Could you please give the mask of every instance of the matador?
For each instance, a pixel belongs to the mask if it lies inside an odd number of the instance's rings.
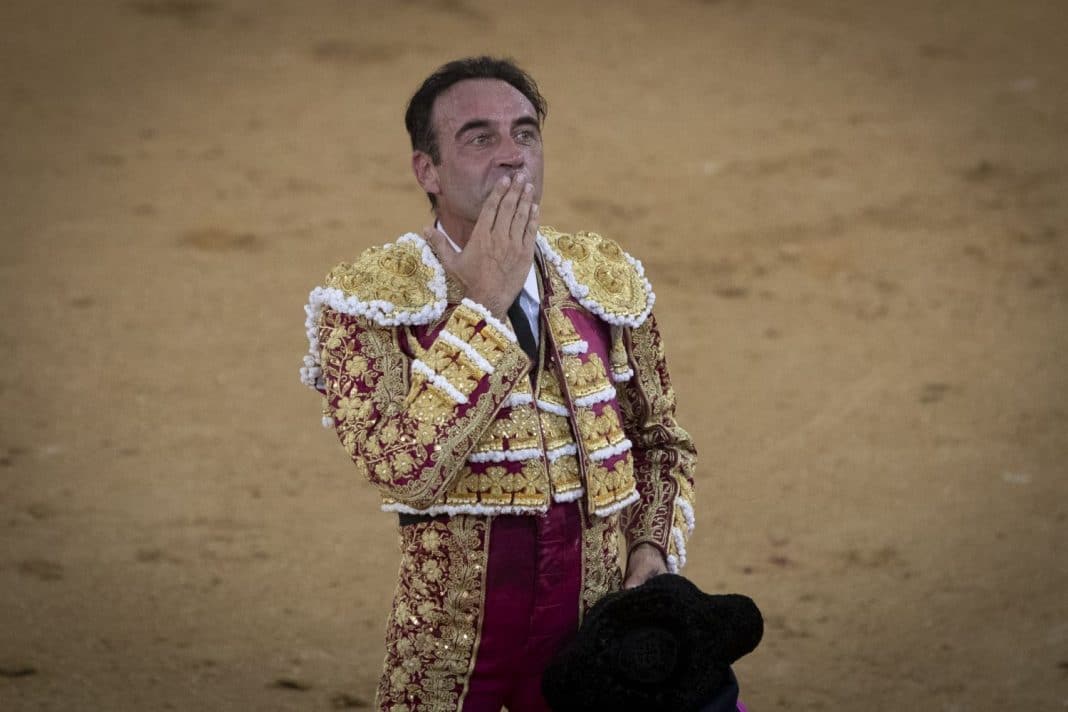
[[[604,594],[685,565],[687,540],[694,528],[693,493],[694,445],[675,417],[676,403],[653,310],[655,296],[641,264],[612,240],[591,232],[562,233],[537,222],[541,183],[541,98],[527,76],[508,61],[481,57],[446,64],[425,83],[436,90],[423,99],[436,145],[422,148],[412,124],[415,175],[435,206],[434,226],[365,252],[353,262],[338,264],[310,294],[306,322],[309,351],[302,369],[302,381],[322,394],[323,424],[334,429],[356,468],[381,493],[383,510],[398,516],[401,560],[399,578],[386,630],[386,658],[377,693],[378,710],[547,711],[540,692],[540,675],[553,655],[576,631],[584,613]],[[509,264],[506,251],[513,250],[517,267],[501,278],[485,265]],[[639,566],[637,552],[651,552],[653,565]],[[480,251],[495,258],[470,268]]]

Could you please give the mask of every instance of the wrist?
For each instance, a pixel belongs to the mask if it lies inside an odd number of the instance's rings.
[[[470,300],[480,305],[484,308],[493,316],[497,319],[503,322],[507,320],[507,308],[501,308],[499,303],[488,295],[483,295],[476,291],[471,291],[465,290],[465,297]]]

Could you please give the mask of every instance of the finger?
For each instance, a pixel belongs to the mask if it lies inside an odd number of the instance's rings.
[[[497,181],[492,190],[483,203],[477,223],[479,225],[484,225],[487,231],[492,230],[497,216],[499,206],[502,199],[511,185],[511,177],[506,175]]]
[[[533,185],[529,182],[524,185],[512,219],[509,231],[510,237],[517,242],[522,242],[529,218],[533,200]]]
[[[639,586],[646,582],[651,577],[641,572],[634,571],[630,573],[627,577],[624,583],[624,589],[630,589]]]
[[[540,224],[540,208],[538,204],[533,204],[530,209],[530,214],[522,238],[524,246],[532,245],[535,242]]]
[[[507,237],[525,181],[520,174],[511,180],[511,185],[501,199],[493,226],[493,230],[494,234],[499,234],[502,230]]]
[[[432,226],[427,226],[423,232],[424,238],[431,246],[442,265],[447,271],[451,271],[451,267],[456,260],[457,254],[443,232]]]

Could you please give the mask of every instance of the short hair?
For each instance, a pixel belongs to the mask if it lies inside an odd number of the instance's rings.
[[[519,67],[512,59],[478,56],[454,60],[440,67],[425,80],[409,101],[405,115],[405,124],[410,137],[412,149],[427,153],[436,166],[441,160],[440,149],[431,119],[433,105],[439,95],[453,85],[466,79],[496,79],[508,83],[526,97],[534,107],[539,123],[543,122],[548,110],[547,102],[540,92],[534,79]],[[429,195],[432,205],[436,203],[433,196]]]

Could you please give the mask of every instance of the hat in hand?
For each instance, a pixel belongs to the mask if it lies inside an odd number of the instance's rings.
[[[707,595],[684,577],[665,573],[637,587],[607,595],[588,612],[574,640],[555,657],[543,675],[542,692],[554,712],[588,712],[592,710],[612,710],[618,712],[695,712],[706,708],[730,688],[737,689],[730,665],[756,648],[763,634],[763,622],[759,609],[750,598],[739,594]]]

